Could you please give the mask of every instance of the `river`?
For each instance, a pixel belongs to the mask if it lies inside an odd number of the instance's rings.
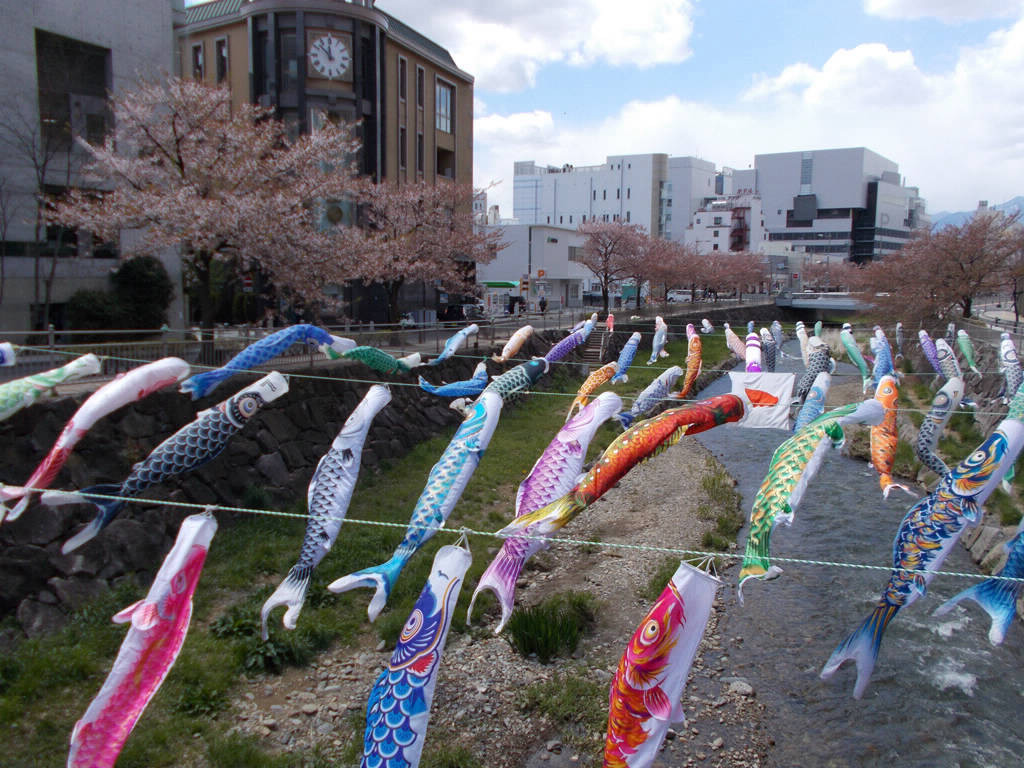
[[[721,593],[726,606],[719,629],[724,637],[743,637],[742,645],[729,649],[734,674],[749,681],[766,707],[767,726],[776,744],[768,759],[772,765],[829,767],[862,766],[992,768],[1024,764],[1024,624],[1016,620],[1002,646],[992,647],[987,638],[989,618],[974,602],[965,602],[941,619],[930,614],[945,599],[976,581],[960,577],[935,577],[927,595],[899,613],[887,629],[871,681],[861,701],[851,697],[856,669],[850,660],[828,681],[819,680],[818,673],[836,646],[866,618],[889,577],[884,571],[780,563],[785,573],[771,582],[752,580],[744,588],[745,606],[738,605],[734,588]],[[772,535],[772,554],[777,556],[891,566],[893,537],[913,500],[898,490],[883,500],[875,472],[869,464],[832,451],[811,484],[789,528],[781,524]],[[697,436],[737,480],[746,513],[767,471],[770,456],[789,433],[728,427],[712,430]],[[944,571],[978,572],[959,544],[943,564]],[[706,396],[728,392],[729,377],[720,378],[700,394]],[[778,370],[803,371],[801,360],[782,360]],[[723,580],[734,586],[738,565],[728,568]],[[857,373],[851,364],[839,363],[838,373]],[[786,352],[799,355],[796,341],[785,344]],[[738,537],[739,552],[744,550],[747,528]]]

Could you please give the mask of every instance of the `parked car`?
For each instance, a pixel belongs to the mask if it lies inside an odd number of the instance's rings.
[[[692,300],[692,292],[689,290],[674,289],[669,291],[666,296],[666,301],[671,302],[688,302]]]

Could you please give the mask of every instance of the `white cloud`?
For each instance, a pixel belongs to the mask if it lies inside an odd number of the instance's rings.
[[[477,88],[496,91],[517,91],[534,85],[540,67],[558,61],[581,67],[603,62],[616,66],[628,65],[643,67],[684,61],[691,53],[689,42],[693,29],[691,0],[635,0],[627,6],[615,0],[565,0],[555,3],[536,0],[516,0],[501,4],[497,16],[494,3],[477,0],[454,0],[445,4],[442,14],[434,4],[410,0],[391,0],[380,7],[447,48],[459,67],[475,75]]]
[[[858,104],[869,105],[919,103],[928,99],[930,86],[928,80],[916,66],[910,51],[891,51],[881,43],[866,43],[851,49],[840,49],[829,58],[819,71],[804,62],[788,66],[776,77],[760,77],[742,97],[747,100],[766,98],[799,99],[808,104],[839,106],[853,101]]]
[[[866,13],[890,19],[910,19],[935,18],[947,23],[994,18],[1012,18],[1020,12],[1020,3],[1010,0],[864,0],[864,8]]]
[[[720,107],[670,96],[653,101],[618,103],[606,118],[582,125],[538,111],[509,115],[490,115],[476,122],[476,182],[503,179],[505,183],[491,192],[491,202],[501,203],[503,215],[511,215],[512,165],[515,160],[533,160],[545,164],[598,164],[609,154],[663,152],[673,155],[698,155],[721,166],[747,168],[756,153],[865,146],[897,162],[908,183],[919,186],[932,211],[972,209],[980,198],[999,202],[1024,192],[1024,19],[990,36],[982,45],[961,50],[955,67],[945,72],[923,72],[909,51],[893,51],[878,43],[839,50],[819,68],[804,63],[792,64],[774,76],[760,76],[735,105]]]

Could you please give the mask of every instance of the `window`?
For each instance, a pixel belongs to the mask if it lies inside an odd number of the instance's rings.
[[[616,199],[620,199],[620,189],[617,188],[616,191]]]
[[[559,224],[562,224],[563,222],[563,216],[560,215],[559,218]],[[550,243],[550,239],[549,237],[549,241]]]
[[[607,199],[607,192],[606,190],[602,190],[602,199],[605,200]]]
[[[417,107],[421,109],[424,107],[425,97],[425,72],[423,68],[417,65],[416,74],[416,101]]]
[[[407,97],[407,60],[403,57],[399,56],[398,63],[398,79],[399,97],[400,101],[405,101]]]
[[[586,216],[585,213],[582,217],[582,223],[586,224]]]
[[[573,222],[573,215],[570,215],[569,218],[569,223],[572,224]]]
[[[626,218],[625,220],[627,223],[631,221],[631,213],[632,212],[628,211],[626,213]]]
[[[215,55],[216,81],[218,84],[223,82],[227,77],[229,69],[228,50],[228,40],[226,37],[215,40]]]
[[[627,188],[627,199],[630,199],[631,188]]]
[[[546,238],[546,242],[549,243],[557,244],[558,242],[558,238],[556,237],[549,236]]]
[[[192,78],[199,81],[203,80],[204,69],[203,50],[203,43],[198,43],[191,46],[191,68]]]
[[[716,237],[716,239],[719,235],[719,230],[715,229],[717,230],[713,230],[713,237]]]
[[[424,173],[424,137],[422,133],[418,131],[416,139],[416,171],[419,175]]]
[[[713,251],[717,251],[719,250],[719,246],[716,242],[716,244],[713,244]]]
[[[596,190],[597,189],[593,190],[592,197],[593,200],[596,201]]]
[[[548,216],[546,218],[546,223],[549,224],[551,223],[551,218],[552,217]]]
[[[107,127],[107,96],[110,50],[36,29],[35,34],[37,80],[38,116],[41,133],[40,139],[48,151],[77,151],[71,136],[81,137],[90,143],[102,143]]]
[[[281,30],[279,36],[280,58],[279,64],[280,70],[280,96],[282,104],[291,105],[297,104],[298,96],[298,70],[299,64],[298,55],[297,38],[295,30]]]
[[[401,126],[399,129],[399,145],[398,149],[399,161],[399,166],[403,171],[407,166],[407,130],[405,126]]]
[[[435,124],[437,129],[446,133],[454,133],[453,109],[455,97],[455,91],[454,86],[439,80],[436,84],[435,95]]]
[[[717,226],[721,225],[722,223],[722,217],[720,216],[715,216],[713,220],[713,224]]]

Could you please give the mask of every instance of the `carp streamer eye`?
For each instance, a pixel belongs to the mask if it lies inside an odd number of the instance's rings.
[[[423,616],[420,610],[416,608],[410,616],[403,628],[400,638],[400,642],[407,642],[413,638],[423,626]]]
[[[660,630],[659,624],[655,620],[651,619],[644,626],[640,639],[643,644],[648,645],[656,640],[659,634]]]
[[[249,417],[257,411],[258,407],[258,401],[256,397],[252,395],[246,395],[239,399],[238,404],[238,410],[243,417]]]

